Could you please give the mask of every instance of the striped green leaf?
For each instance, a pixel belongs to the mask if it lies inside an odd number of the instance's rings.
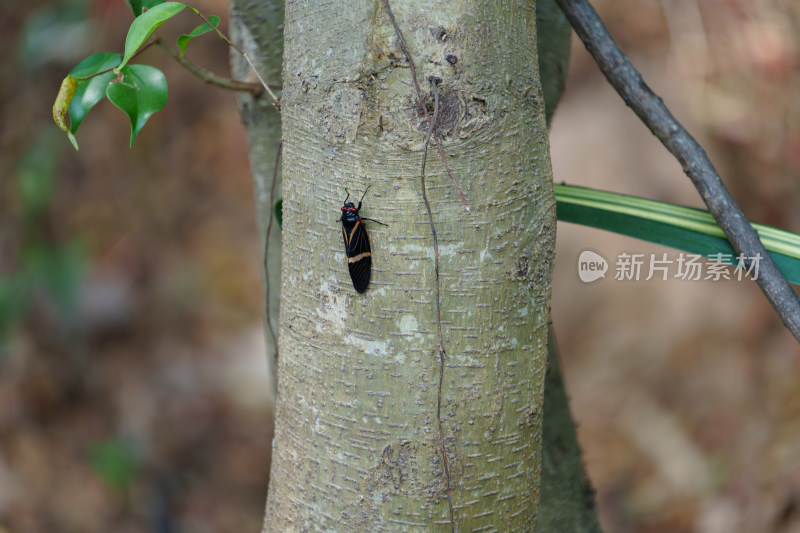
[[[737,254],[709,212],[703,210],[637,197],[582,187],[560,184],[555,184],[558,220],[602,229],[707,257],[723,253],[733,259],[728,264],[737,265]],[[765,247],[789,282],[800,285],[800,235],[760,224],[753,223]]]

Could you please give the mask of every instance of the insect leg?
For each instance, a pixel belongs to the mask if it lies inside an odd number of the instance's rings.
[[[389,227],[388,226],[390,225],[381,222],[377,220],[365,217],[359,217],[363,220],[366,220],[377,223],[381,225]]]

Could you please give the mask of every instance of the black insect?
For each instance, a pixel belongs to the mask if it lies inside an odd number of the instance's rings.
[[[349,272],[355,289],[359,293],[365,292],[369,284],[371,272],[371,249],[366,229],[363,220],[369,220],[385,226],[381,221],[359,217],[359,211],[369,186],[356,207],[353,202],[347,202],[350,194],[345,188],[347,194],[341,212],[342,229]]]

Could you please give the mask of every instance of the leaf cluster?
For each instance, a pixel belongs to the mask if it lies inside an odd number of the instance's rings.
[[[63,81],[53,107],[53,116],[56,123],[66,134],[77,151],[78,146],[75,134],[88,113],[95,105],[105,98],[128,115],[131,123],[131,146],[150,117],[166,105],[168,94],[167,80],[162,71],[153,66],[129,63],[139,53],[148,46],[147,41],[160,26],[186,9],[195,13],[206,21],[188,34],[180,35],[177,42],[183,56],[189,42],[195,38],[213,31],[218,33],[219,16],[205,18],[194,7],[178,2],[165,2],[157,0],[127,0],[135,16],[129,29],[125,42],[123,54],[107,52],[93,54],[77,64]]]

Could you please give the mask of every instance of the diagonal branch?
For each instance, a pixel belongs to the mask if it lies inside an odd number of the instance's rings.
[[[222,39],[232,48],[238,52],[246,61],[261,84],[261,85],[272,99],[276,108],[280,111],[280,101],[272,91],[270,87],[262,77],[249,55],[241,48],[233,42],[213,24],[209,20],[209,19],[198,10],[190,6],[186,6],[200,18]]]
[[[248,92],[252,93],[254,97],[258,97],[262,91],[262,86],[259,84],[238,80],[223,77],[200,67],[187,60],[161,41],[157,39],[155,43],[168,53],[174,59],[189,72],[205,82],[225,89]]]
[[[555,0],[609,82],[651,131],[676,158],[700,194],[703,200],[733,246],[744,259],[745,266],[750,267],[752,263],[759,261],[757,283],[784,323],[798,341],[800,341],[800,301],[762,244],[757,234],[736,204],[704,150],[698,143],[672,115],[659,96],[651,90],[615,42],[592,7],[587,0]]]

